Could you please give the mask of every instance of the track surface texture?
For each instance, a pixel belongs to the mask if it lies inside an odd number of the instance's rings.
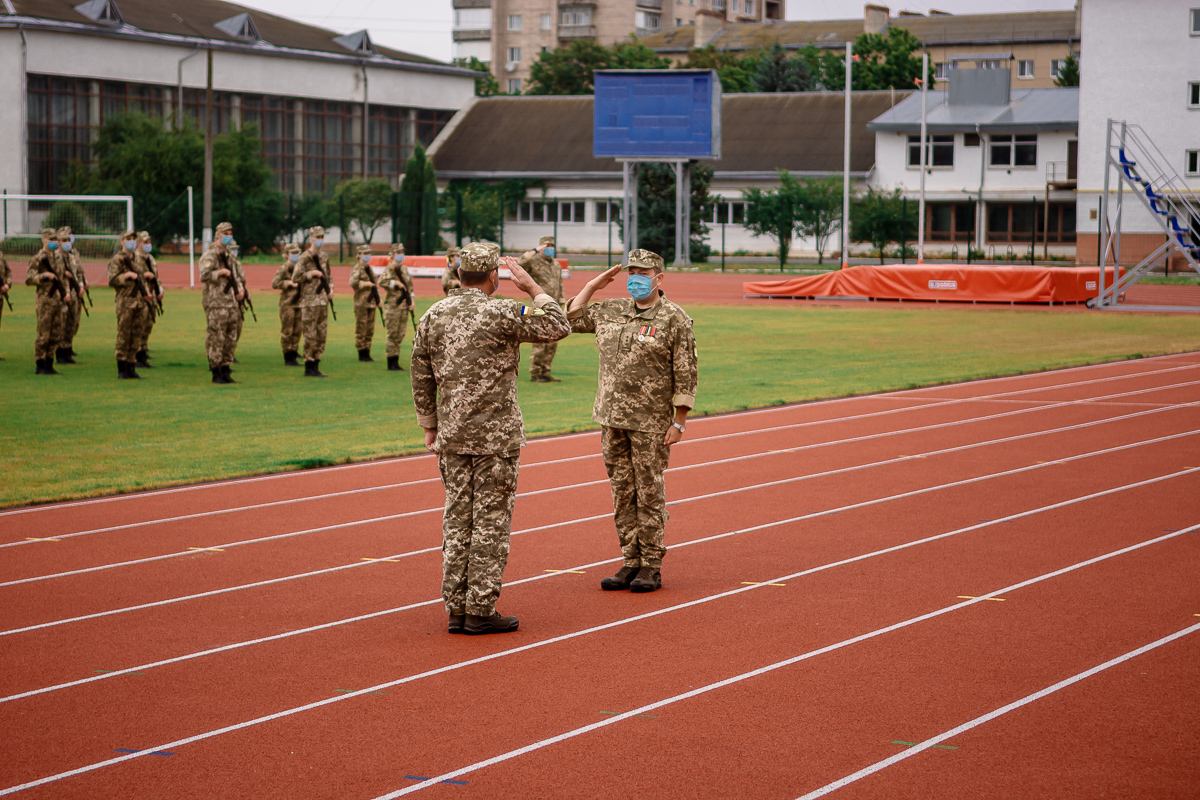
[[[599,590],[620,561],[596,432],[531,441],[523,453],[511,555],[499,608],[522,619],[518,633],[484,637],[448,636],[439,595],[442,490],[429,455],[0,512],[0,795],[30,798],[462,798],[998,798],[1197,797],[1200,756],[1200,352],[697,419],[674,450],[667,479],[671,515],[662,591],[644,595]]]

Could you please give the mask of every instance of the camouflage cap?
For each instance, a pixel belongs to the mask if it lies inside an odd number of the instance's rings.
[[[554,236],[544,236],[539,239],[538,246],[546,245],[549,246],[555,246],[555,240]]]
[[[393,255],[398,253],[403,254],[405,251],[404,245],[398,242],[391,245],[389,251],[389,255]]]
[[[493,249],[482,242],[474,242],[463,247],[459,255],[460,259],[459,269],[465,272],[478,273],[486,273],[498,268],[498,249]]]
[[[147,242],[151,241],[151,237],[148,231],[142,231],[137,234],[138,242]]]
[[[368,245],[359,245],[356,250],[356,253],[361,256],[362,255],[371,253],[371,247]]]
[[[284,248],[284,252],[288,254],[300,253],[302,249],[299,244],[291,243],[287,243]]]
[[[220,234],[223,232],[233,232],[233,225],[229,222],[221,222],[216,226],[215,231],[216,234]]]
[[[460,255],[461,251],[461,248],[457,246],[450,246],[447,251],[447,257],[450,258]]]
[[[478,243],[485,246],[494,251],[497,254],[498,258],[502,251],[500,245],[496,243],[486,240],[482,240]]]
[[[62,226],[57,231],[57,236],[59,240],[66,241],[70,241],[72,234],[72,230],[70,226]]]
[[[131,239],[136,238],[136,234],[134,231],[126,229],[128,230],[123,231],[120,237],[122,240],[127,239]]]
[[[664,267],[664,261],[661,256],[648,250],[642,249],[636,249],[630,251],[626,268],[633,266],[662,271]]]
[[[309,236],[312,238],[324,238],[325,234],[325,229],[321,226],[313,226],[309,231]]]
[[[41,231],[41,237],[47,239],[54,239],[57,237],[57,233],[55,229],[51,228],[46,228]]]

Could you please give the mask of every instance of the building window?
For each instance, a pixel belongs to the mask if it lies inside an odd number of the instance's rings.
[[[954,134],[939,134],[937,135],[927,135],[926,167],[952,168],[954,163]],[[908,167],[920,169],[920,135],[908,135]]]
[[[714,205],[713,224],[744,224],[745,218],[746,203],[737,201],[717,201]]]
[[[753,16],[755,11],[754,0],[744,0],[744,14],[746,15]]]
[[[551,30],[552,24],[552,14],[540,14],[540,29],[544,31]]]
[[[1200,150],[1188,150],[1185,155],[1186,174],[1189,176],[1196,176],[1200,175]]]
[[[1050,78],[1058,78],[1065,64],[1065,60],[1061,59],[1055,59],[1050,61]]]
[[[966,203],[929,203],[927,207],[926,220],[926,237],[929,241],[957,243],[968,243],[973,241],[974,218],[974,205]]]
[[[522,31],[522,15],[518,14],[514,14],[512,15],[508,15],[507,19],[508,23],[508,30],[513,31]]]
[[[507,52],[508,56],[507,61],[511,63],[519,63],[521,60],[521,47],[508,47]]]
[[[934,63],[934,80],[944,80],[948,78],[949,70],[953,68],[953,64],[945,62]]]
[[[521,79],[517,78],[510,78],[508,81],[508,94],[519,94],[521,91]]]
[[[635,27],[641,30],[648,31],[656,31],[660,29],[661,21],[661,15],[656,13],[647,12],[639,10],[635,12]]]
[[[1035,78],[1034,65],[1034,60],[1022,60],[1018,62],[1018,78],[1027,79]]]
[[[682,25],[682,19],[680,18],[676,18],[675,21],[675,27],[681,27]]]
[[[1191,82],[1188,86],[1188,99],[1189,107],[1194,108],[1200,107],[1200,82]]]
[[[561,12],[560,19],[560,24],[564,26],[572,26],[576,25],[583,26],[587,26],[591,25],[591,10],[574,10]]]
[[[977,68],[985,70],[995,70],[1004,68],[1004,60],[982,60],[977,62]]]
[[[559,215],[559,222],[565,223],[581,224],[585,222],[586,205],[586,201],[568,201],[566,202],[558,201]]]
[[[613,221],[619,221],[621,213],[621,203],[609,200],[597,200],[594,205],[595,215],[594,219],[597,224],[608,224],[610,220],[610,216]]]
[[[993,167],[1037,167],[1037,134],[1004,134],[990,136],[990,148],[989,165]]]
[[[963,147],[979,147],[981,143],[980,135],[976,133],[964,133],[963,138]]]
[[[1052,244],[1074,243],[1076,239],[1076,203],[1051,203],[1048,224],[1043,203],[1022,202],[1018,203],[987,203],[987,241],[993,244],[1014,244],[1046,241]]]
[[[1190,34],[1194,36],[1200,35],[1200,8],[1191,9],[1189,13],[1190,19]]]
[[[461,30],[487,30],[491,28],[491,8],[468,8],[466,9],[455,9],[454,14],[454,21],[453,28]]]

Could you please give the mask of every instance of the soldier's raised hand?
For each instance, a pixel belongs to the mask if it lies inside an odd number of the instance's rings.
[[[604,288],[613,282],[622,270],[623,266],[618,264],[602,272],[590,281],[588,283],[595,291]]]

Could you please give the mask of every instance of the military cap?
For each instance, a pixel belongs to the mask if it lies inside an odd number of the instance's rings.
[[[121,233],[120,239],[124,240],[122,239],[136,238],[136,232],[127,229]]]
[[[450,246],[447,251],[447,257],[450,258],[460,255],[461,251],[461,248],[457,246]]]
[[[498,249],[493,249],[484,243],[475,242],[467,245],[461,249],[459,269],[465,272],[478,273],[486,273],[498,268]]]
[[[232,224],[228,222],[221,222],[216,226],[215,231],[216,234],[220,234],[227,231],[232,232],[233,228]]]
[[[289,243],[285,245],[284,252],[288,254],[298,253],[302,251],[300,245],[293,243]]]
[[[397,253],[403,254],[405,251],[404,245],[398,242],[391,245],[389,251],[389,255],[393,255]]]
[[[325,229],[321,226],[313,226],[309,231],[309,236],[312,238],[324,238],[325,234]]]
[[[139,242],[147,242],[151,241],[151,237],[148,231],[140,231],[137,236]]]
[[[498,257],[502,253],[501,248],[499,244],[486,240],[482,240],[478,243],[487,247],[492,250],[496,253]]]
[[[72,230],[70,226],[62,226],[57,231],[57,237],[59,240],[70,241],[72,234]]]
[[[371,254],[371,246],[363,244],[357,247],[356,252],[358,255]]]
[[[539,239],[538,246],[546,245],[549,246],[555,246],[555,240],[554,236],[544,236]]]
[[[42,230],[41,235],[42,238],[51,239],[56,239],[57,235],[57,231],[52,228],[47,228]]]
[[[633,266],[662,271],[664,267],[664,260],[660,255],[644,249],[636,249],[629,252],[628,263],[624,266],[629,267]]]

